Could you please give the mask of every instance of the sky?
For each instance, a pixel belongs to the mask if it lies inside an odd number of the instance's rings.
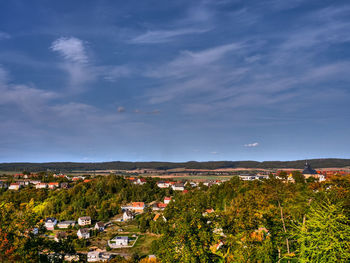
[[[61,161],[91,162],[108,161],[137,161],[274,160],[290,160],[320,158],[350,158],[350,1],[295,0],[291,1],[273,0],[180,0],[174,1],[154,0],[104,1],[88,0],[32,1],[22,0],[0,1],[0,162],[38,162]]]

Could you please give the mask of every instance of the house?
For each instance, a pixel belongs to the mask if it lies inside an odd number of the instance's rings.
[[[90,225],[91,223],[91,217],[89,216],[85,216],[87,217],[80,217],[78,220],[78,225],[83,226]]]
[[[82,176],[76,176],[71,179],[71,180],[76,182],[77,181],[83,180],[86,178]]]
[[[129,240],[128,236],[117,236],[112,239],[108,241],[108,243],[109,247],[114,248],[118,248],[128,246]]]
[[[134,184],[142,185],[146,183],[147,182],[145,178],[138,178],[135,182],[134,180]]]
[[[47,217],[49,218],[46,218],[45,222],[45,226],[47,230],[54,230],[54,228],[57,223],[57,219],[52,217]]]
[[[167,205],[167,204],[159,202],[155,202],[154,204],[153,202],[152,209],[154,211],[164,210]]]
[[[19,183],[11,183],[8,189],[11,190],[19,190],[21,186]]]
[[[68,261],[69,262],[73,261],[74,262],[78,262],[80,258],[79,259],[79,255],[75,255],[67,254],[64,256],[64,261]]]
[[[100,262],[109,261],[111,257],[112,256],[108,253],[104,253],[99,251],[89,251],[87,255],[87,262]]]
[[[125,222],[131,220],[135,219],[134,218],[134,213],[128,210],[126,210],[123,214],[123,221]]]
[[[48,186],[50,189],[54,189],[59,187],[59,183],[57,182],[50,182],[48,185]]]
[[[216,211],[212,208],[210,209],[206,209],[205,212],[202,213],[203,216],[207,216],[207,215],[212,213]]]
[[[172,199],[171,197],[165,197],[164,200],[164,204],[169,204]]]
[[[102,222],[98,222],[96,223],[94,228],[97,230],[102,232],[102,230],[103,232],[105,228],[105,224]]]
[[[74,221],[62,221],[58,223],[57,226],[58,228],[63,229],[64,229],[71,227],[69,226],[74,227],[76,222]]]
[[[37,183],[35,187],[37,188],[35,189],[44,189],[48,187],[47,183],[39,183],[38,184]]]
[[[143,213],[145,208],[145,206],[144,202],[132,202],[131,204],[127,204],[127,205],[121,207],[122,210],[124,211],[128,210],[133,211],[137,213]]]
[[[29,183],[35,185],[39,184],[40,183],[42,182],[38,180],[30,180]]]
[[[257,176],[253,175],[239,175],[240,179],[244,181],[250,181],[258,179]]]
[[[59,240],[67,239],[67,233],[65,232],[57,232],[55,235],[54,240],[57,242],[61,241]]]
[[[69,186],[68,182],[62,182],[60,185],[61,188],[64,189],[68,189],[69,187]]]
[[[185,189],[185,187],[183,183],[175,183],[175,184],[171,186],[174,191],[184,191]]]
[[[81,228],[83,229],[79,229],[77,233],[78,238],[81,239],[86,239],[90,238],[90,230],[87,228]]]
[[[28,180],[25,180],[21,181],[16,181],[16,183],[17,183],[22,187],[29,185],[29,181]]]
[[[167,188],[171,186],[171,183],[168,181],[158,181],[157,184],[158,187],[161,188]]]

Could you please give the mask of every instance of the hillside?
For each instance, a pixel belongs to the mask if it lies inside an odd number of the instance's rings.
[[[173,162],[123,162],[119,161],[111,162],[87,163],[65,162],[35,163],[0,163],[0,171],[23,171],[25,170],[33,172],[46,170],[59,171],[65,172],[69,171],[106,170],[123,170],[146,169],[151,169],[164,170],[177,168],[198,169],[210,169],[210,170],[222,168],[245,168],[268,169],[290,168],[301,169],[305,165],[305,160],[298,160],[294,161],[266,161],[262,162],[252,161],[222,161],[200,162],[191,161],[189,162],[181,162],[177,163]],[[312,165],[313,168],[329,168],[334,167],[341,168],[350,166],[350,159],[340,159],[330,158],[328,159],[312,159],[307,161]]]

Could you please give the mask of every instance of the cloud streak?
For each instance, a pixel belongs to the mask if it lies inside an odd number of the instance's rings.
[[[253,147],[258,147],[259,145],[259,143],[258,142],[254,142],[254,143],[245,144],[244,147],[252,148]]]

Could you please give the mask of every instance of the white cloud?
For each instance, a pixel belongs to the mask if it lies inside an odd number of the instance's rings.
[[[57,52],[64,58],[64,62],[61,64],[61,68],[68,73],[69,77],[69,83],[68,87],[69,91],[75,93],[80,92],[86,88],[86,84],[90,83],[96,79],[98,74],[98,70],[89,63],[89,60],[82,40],[74,37],[67,38],[61,37],[53,42],[50,48],[52,51]]]
[[[74,37],[67,38],[65,37],[61,37],[53,42],[50,48],[54,51],[58,52],[66,59],[72,62],[81,63],[87,63],[88,61],[88,57],[87,57],[83,42],[79,39]]]
[[[259,143],[257,142],[252,143],[246,144],[243,146],[248,147],[255,147],[259,146]]]
[[[124,113],[126,111],[124,107],[123,106],[119,106],[117,109],[117,112],[120,113]]]

